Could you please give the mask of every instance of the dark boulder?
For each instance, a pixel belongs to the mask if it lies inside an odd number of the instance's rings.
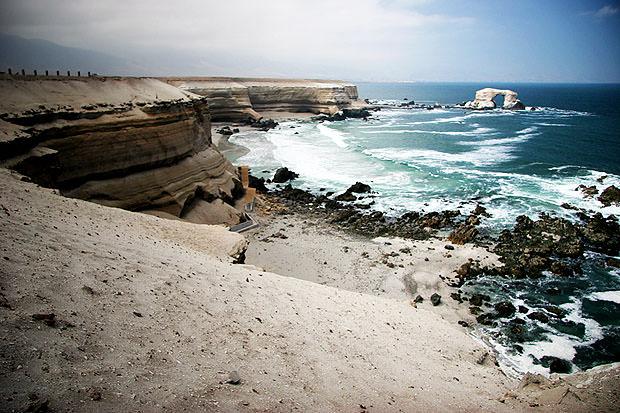
[[[515,314],[516,310],[515,306],[510,302],[508,301],[504,301],[497,303],[494,307],[499,317],[506,318],[504,317],[509,317]]]
[[[604,205],[609,206],[613,204],[620,205],[620,189],[613,185],[606,188],[597,199]]]
[[[448,238],[451,242],[455,244],[460,245],[471,242],[475,239],[478,234],[478,229],[474,225],[466,224],[462,224],[449,234]]]
[[[268,193],[269,191],[267,187],[265,185],[266,182],[264,178],[258,178],[252,175],[249,175],[249,185],[251,188],[255,188],[259,193]]]
[[[572,369],[572,365],[570,361],[556,357],[552,356],[543,356],[540,360],[543,365],[549,368],[550,373],[555,373],[566,374],[571,373]]]
[[[352,202],[357,200],[357,197],[350,192],[346,191],[348,192],[346,192],[335,197],[336,201]]]
[[[598,189],[595,185],[589,186],[588,186],[582,184],[575,188],[575,191],[579,191],[579,190],[583,193],[585,197],[590,197],[590,198],[599,193]]]
[[[440,304],[441,300],[441,295],[435,293],[431,295],[430,299],[433,306],[437,306]]]
[[[473,293],[469,299],[471,305],[480,307],[483,303],[483,302],[487,302],[491,299],[489,295],[478,293]]]
[[[290,170],[286,167],[282,167],[277,169],[272,180],[272,182],[277,183],[283,183],[298,178],[299,176],[298,174]]]
[[[367,193],[371,191],[371,187],[368,185],[361,182],[356,182],[356,183],[350,186],[347,190],[347,192],[354,193]]]

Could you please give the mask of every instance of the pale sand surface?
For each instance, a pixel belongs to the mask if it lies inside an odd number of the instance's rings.
[[[50,408],[62,411],[364,411],[527,411],[540,387],[498,400],[518,385],[490,363],[476,363],[485,349],[463,330],[424,305],[414,308],[406,301],[346,290],[262,271],[250,265],[233,265],[231,256],[244,241],[240,235],[226,232],[223,228],[167,220],[61,197],[53,192],[21,181],[5,170],[0,170],[0,237],[2,241],[0,265],[0,355],[0,398],[3,410],[24,411],[32,399],[49,401]],[[615,373],[615,380],[577,380],[582,389],[571,387],[581,397],[562,397],[565,384],[549,386],[552,391],[562,390],[547,406],[535,410],[565,410],[603,401],[611,403],[609,383],[617,383],[617,370],[604,370],[603,378]],[[33,319],[32,314],[56,314],[54,327]],[[241,384],[226,384],[231,370],[239,371]],[[346,276],[344,283],[352,288],[364,282]],[[611,408],[612,404],[598,404],[596,408]]]
[[[461,320],[475,322],[474,318],[464,305],[458,305],[449,295],[456,290],[448,287],[441,277],[452,278],[456,269],[470,258],[480,260],[482,265],[498,263],[496,256],[482,247],[453,245],[454,250],[449,250],[444,247],[452,244],[443,240],[414,241],[397,238],[377,238],[373,240],[345,233],[323,222],[319,218],[293,214],[289,215],[261,215],[257,217],[260,227],[245,233],[250,242],[246,255],[246,262],[272,272],[346,290],[370,294],[408,303],[419,294],[426,300],[417,307],[426,308],[454,322]],[[434,308],[430,302],[430,297],[434,292],[442,295],[442,304]]]

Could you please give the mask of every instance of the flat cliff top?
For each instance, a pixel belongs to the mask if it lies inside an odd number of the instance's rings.
[[[307,79],[262,78],[224,77],[168,77],[161,79],[172,84],[186,84],[190,83],[203,85],[213,87],[225,87],[233,85],[244,86],[264,86],[297,87],[313,87],[322,88],[331,87],[354,86],[354,84],[345,81],[337,80]]]
[[[113,78],[109,77],[81,78],[21,78],[1,77],[0,82],[0,112],[21,112],[32,109],[37,111],[42,106],[49,108],[67,105],[77,109],[83,106],[103,103],[109,105],[114,106],[129,102],[148,102],[178,100],[187,101],[197,96],[154,78]]]

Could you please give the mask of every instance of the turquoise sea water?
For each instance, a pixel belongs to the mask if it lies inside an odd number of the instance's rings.
[[[235,162],[249,164],[257,176],[270,177],[277,166],[287,166],[301,175],[294,185],[314,191],[321,189],[343,191],[356,180],[367,183],[380,194],[372,207],[393,215],[412,210],[460,209],[465,214],[480,201],[493,216],[481,222],[483,231],[493,234],[513,225],[517,215],[526,214],[534,218],[541,211],[572,218],[572,212],[559,207],[564,202],[608,215],[620,215],[620,207],[604,207],[595,199],[587,199],[575,188],[581,184],[602,189],[613,184],[620,187],[620,85],[460,84],[404,83],[358,83],[360,97],[394,103],[412,99],[420,103],[452,104],[471,99],[477,89],[487,86],[516,90],[526,106],[536,106],[536,111],[495,111],[475,112],[458,109],[386,109],[378,112],[368,121],[353,119],[340,122],[285,122],[270,132],[245,132],[232,137],[230,141],[251,149],[249,153]],[[576,370],[620,359],[620,274],[597,264],[602,257],[591,256],[582,276],[569,279],[548,278],[523,281],[484,279],[464,288],[489,291],[496,299],[508,299],[533,309],[549,303],[559,305],[579,327],[570,331],[562,326],[533,322],[531,340],[517,345],[498,328],[478,331],[482,337],[497,348],[504,364],[518,371],[546,371],[536,360],[545,355],[556,356],[573,361]],[[606,174],[603,184],[596,180]]]

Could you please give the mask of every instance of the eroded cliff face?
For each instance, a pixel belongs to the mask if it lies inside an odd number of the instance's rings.
[[[161,212],[175,217],[196,216],[192,209],[221,199],[231,202],[238,194],[240,186],[236,170],[211,144],[209,107],[205,98],[178,89],[156,79],[114,78],[23,80],[0,78],[0,163],[21,172],[42,185],[58,188],[64,195],[131,210]],[[228,207],[231,224],[240,218]]]
[[[359,107],[364,104],[358,100],[357,86],[339,81],[238,78],[203,78],[166,78],[166,82],[183,90],[206,97],[212,110],[212,117],[214,121],[242,121],[250,118],[255,120],[261,117],[261,113],[276,111],[281,112],[298,112],[334,114],[345,108]]]

